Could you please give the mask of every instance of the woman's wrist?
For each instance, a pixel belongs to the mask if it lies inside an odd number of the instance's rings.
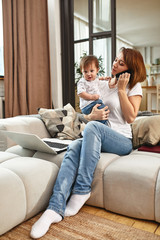
[[[119,89],[118,92],[118,94],[126,94],[126,91],[122,89]]]
[[[91,118],[91,114],[86,115],[84,114],[83,113],[84,118],[88,121],[89,121],[93,120]]]

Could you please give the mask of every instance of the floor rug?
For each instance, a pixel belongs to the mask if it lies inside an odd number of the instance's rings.
[[[62,222],[58,223],[51,226],[47,234],[40,239],[47,240],[160,240],[160,236],[141,230],[131,227],[118,223],[112,221],[89,213],[84,212],[79,212],[76,216],[70,217],[66,217]],[[29,234],[32,225],[40,216],[40,214],[35,217],[21,224],[0,237],[0,240],[26,240],[30,239]]]

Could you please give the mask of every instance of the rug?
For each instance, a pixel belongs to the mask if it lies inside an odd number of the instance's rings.
[[[47,234],[40,239],[47,240],[160,240],[160,236],[141,230],[137,229],[118,223],[112,221],[89,213],[84,212],[80,212],[75,216],[71,217],[67,217],[59,223],[52,225],[49,230]],[[40,216],[40,214],[35,217],[23,223],[0,237],[0,240],[26,240],[30,239],[29,234],[32,225]]]

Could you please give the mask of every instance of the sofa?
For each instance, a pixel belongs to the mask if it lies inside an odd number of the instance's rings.
[[[34,216],[45,209],[48,203],[57,174],[65,152],[55,155],[22,148],[6,136],[1,131],[13,131],[31,133],[38,135],[41,138],[53,137],[47,127],[42,115],[36,115],[11,117],[13,118],[0,119],[0,196],[0,236],[24,221]],[[160,222],[160,157],[159,153],[140,151],[136,148],[128,156],[119,156],[115,154],[106,153],[102,153],[94,174],[94,179],[92,185],[92,191],[90,199],[87,202],[88,205],[99,207],[120,214],[131,217],[142,219],[152,220]],[[144,119],[141,124],[144,126]],[[143,117],[145,119],[151,117]],[[139,129],[143,128],[139,126]]]

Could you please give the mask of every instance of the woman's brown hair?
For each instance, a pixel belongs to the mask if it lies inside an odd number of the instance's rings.
[[[143,58],[140,52],[134,49],[133,49],[122,47],[119,51],[123,53],[124,60],[129,70],[131,70],[133,73],[130,80],[129,85],[129,87],[130,89],[134,87],[136,83],[141,82],[143,82],[146,78],[146,69],[144,63]]]

